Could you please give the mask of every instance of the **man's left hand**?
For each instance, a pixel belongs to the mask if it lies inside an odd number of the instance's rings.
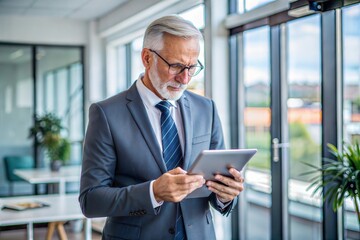
[[[229,172],[233,177],[233,178],[220,175],[219,174],[215,175],[215,179],[219,182],[211,181],[207,181],[206,184],[207,185],[209,190],[215,193],[220,201],[224,203],[230,202],[242,192],[244,188],[243,186],[244,180],[240,172],[233,168],[232,167],[229,171]]]

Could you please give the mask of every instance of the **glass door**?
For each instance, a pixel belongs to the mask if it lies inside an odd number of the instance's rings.
[[[271,196],[272,192],[271,179],[271,145],[270,132],[271,120],[270,97],[270,31],[269,27],[263,27],[244,32],[242,38],[243,47],[241,60],[243,72],[240,77],[241,81],[240,86],[240,97],[239,101],[242,105],[241,107],[245,111],[240,111],[242,115],[242,121],[239,136],[241,136],[240,143],[242,148],[257,148],[258,152],[247,166],[243,173],[246,180],[246,186],[244,191],[241,195],[240,208],[241,217],[240,221],[241,227],[240,233],[242,239],[270,239],[270,231],[271,226],[270,221]]]
[[[285,84],[287,87],[285,94],[285,100],[283,108],[286,117],[285,126],[282,127],[283,131],[283,141],[288,143],[288,148],[284,149],[282,157],[282,161],[287,162],[288,170],[288,178],[286,184],[288,188],[287,191],[289,231],[289,235],[290,239],[321,239],[322,233],[322,202],[319,195],[311,197],[312,189],[308,189],[312,176],[302,174],[314,170],[306,165],[306,163],[317,166],[321,166],[321,148],[322,144],[321,139],[322,130],[321,123],[322,110],[321,103],[321,38],[320,15],[318,14],[289,22],[286,25],[286,51],[285,55],[286,69],[286,75]]]
[[[305,163],[320,166],[321,162],[321,118],[322,114],[321,99],[321,48],[320,15],[313,15],[272,27],[262,27],[246,31],[239,36],[240,54],[239,95],[240,115],[240,148],[257,148],[258,152],[248,165],[244,172],[246,183],[244,191],[241,195],[240,208],[240,239],[322,239],[322,207],[320,196],[311,197],[312,191],[307,189],[310,184],[309,176],[303,174],[310,170]]]

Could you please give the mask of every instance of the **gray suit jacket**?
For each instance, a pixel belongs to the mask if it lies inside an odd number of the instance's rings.
[[[108,217],[103,232],[103,239],[173,239],[176,211],[176,203],[165,202],[161,207],[154,209],[149,194],[149,183],[167,171],[162,158],[162,154],[135,83],[131,88],[106,100],[91,105],[89,113],[89,122],[85,139],[79,201],[84,215],[88,217]],[[188,168],[202,150],[224,148],[223,136],[220,121],[214,103],[210,100],[192,93],[185,91],[179,102],[184,125],[185,138],[184,161],[184,170]],[[215,235],[209,203],[224,215],[228,215],[234,207],[237,201],[233,201],[227,208],[222,210],[217,207],[215,194],[211,194],[208,198],[184,199],[180,204],[188,239],[215,239]]]

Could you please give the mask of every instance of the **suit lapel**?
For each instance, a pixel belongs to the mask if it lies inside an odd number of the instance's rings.
[[[192,149],[192,133],[193,135],[192,129],[193,129],[191,117],[191,111],[190,104],[186,96],[186,91],[179,101],[180,108],[182,116],[184,127],[185,140],[184,147],[184,162],[183,169],[186,170],[188,169],[190,162],[190,157]]]
[[[153,156],[162,172],[166,172],[166,168],[163,161],[161,152],[157,142],[157,140],[148,117],[146,110],[139,94],[136,87],[136,82],[131,87],[128,92],[127,98],[129,101],[127,105],[128,109],[137,125],[149,148]]]

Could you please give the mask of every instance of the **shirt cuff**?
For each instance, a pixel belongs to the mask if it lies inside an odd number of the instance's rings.
[[[224,209],[231,204],[231,201],[230,201],[226,203],[221,202],[216,195],[217,204],[218,206],[222,211]]]
[[[156,201],[153,190],[153,182],[156,180],[154,180],[150,182],[150,186],[149,189],[151,201],[152,205],[154,209],[161,206],[164,202],[163,201],[159,202]]]

